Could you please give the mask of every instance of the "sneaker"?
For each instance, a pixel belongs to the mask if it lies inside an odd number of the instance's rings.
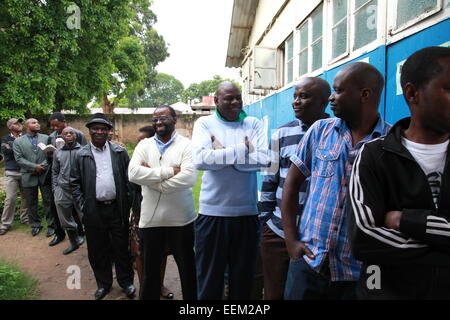
[[[4,235],[9,231],[7,229],[0,229],[0,235]]]

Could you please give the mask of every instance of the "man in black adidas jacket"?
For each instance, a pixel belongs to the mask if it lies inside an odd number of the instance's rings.
[[[450,158],[449,149],[450,127],[450,48],[431,47],[420,50],[407,59],[402,69],[401,82],[404,95],[411,112],[411,118],[402,119],[394,126],[386,137],[367,143],[363,148],[355,163],[350,184],[350,193],[352,208],[350,223],[352,247],[355,257],[364,263],[357,291],[359,299],[450,299]]]

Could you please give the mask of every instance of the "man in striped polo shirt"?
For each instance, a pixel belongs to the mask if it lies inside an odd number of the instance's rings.
[[[300,80],[294,90],[294,100],[292,104],[296,119],[281,126],[271,136],[271,168],[276,164],[277,172],[270,171],[264,176],[261,195],[260,207],[261,213],[260,217],[263,222],[263,229],[261,239],[261,254],[263,266],[264,282],[264,299],[269,300],[283,300],[285,285],[289,264],[289,256],[286,248],[281,220],[281,198],[283,185],[290,165],[290,158],[295,152],[298,144],[310,126],[317,120],[330,117],[324,111],[328,103],[328,98],[331,92],[329,84],[321,78],[306,77]],[[299,216],[302,211],[305,199],[308,181],[305,181],[300,190],[299,197]]]

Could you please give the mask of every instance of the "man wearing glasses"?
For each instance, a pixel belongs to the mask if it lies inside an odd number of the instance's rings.
[[[129,180],[142,186],[142,199],[139,227],[142,232],[143,270],[143,284],[141,290],[141,300],[160,300],[161,280],[160,274],[161,262],[165,258],[166,247],[173,253],[179,271],[183,296],[184,300],[197,300],[197,295],[194,244],[194,222],[197,216],[195,210],[192,192],[192,187],[196,184],[197,172],[192,162],[192,153],[190,140],[175,132],[176,114],[172,107],[166,105],[156,108],[152,121],[156,133],[154,137],[142,140],[137,146],[129,165]]]
[[[81,148],[77,156],[75,165],[72,172],[73,197],[78,203],[83,213],[83,223],[85,227],[86,239],[88,247],[88,257],[95,276],[98,288],[95,294],[95,299],[99,300],[104,298],[110,290],[113,282],[112,263],[114,262],[118,283],[128,297],[134,298],[136,290],[133,284],[134,274],[131,257],[128,248],[128,221],[132,198],[129,186],[127,171],[129,159],[126,149],[107,141],[109,132],[113,125],[103,113],[96,113],[86,125],[89,129],[89,133],[91,137],[91,143]]]

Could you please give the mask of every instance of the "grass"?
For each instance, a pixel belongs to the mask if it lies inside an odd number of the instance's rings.
[[[200,211],[199,210],[199,198],[201,185],[202,179],[203,171],[199,171],[198,174],[196,185],[192,188],[193,192],[194,201],[196,212]]]
[[[21,271],[15,263],[0,260],[0,300],[33,300],[37,299],[39,295],[38,286],[38,281],[31,276],[26,272]]]

